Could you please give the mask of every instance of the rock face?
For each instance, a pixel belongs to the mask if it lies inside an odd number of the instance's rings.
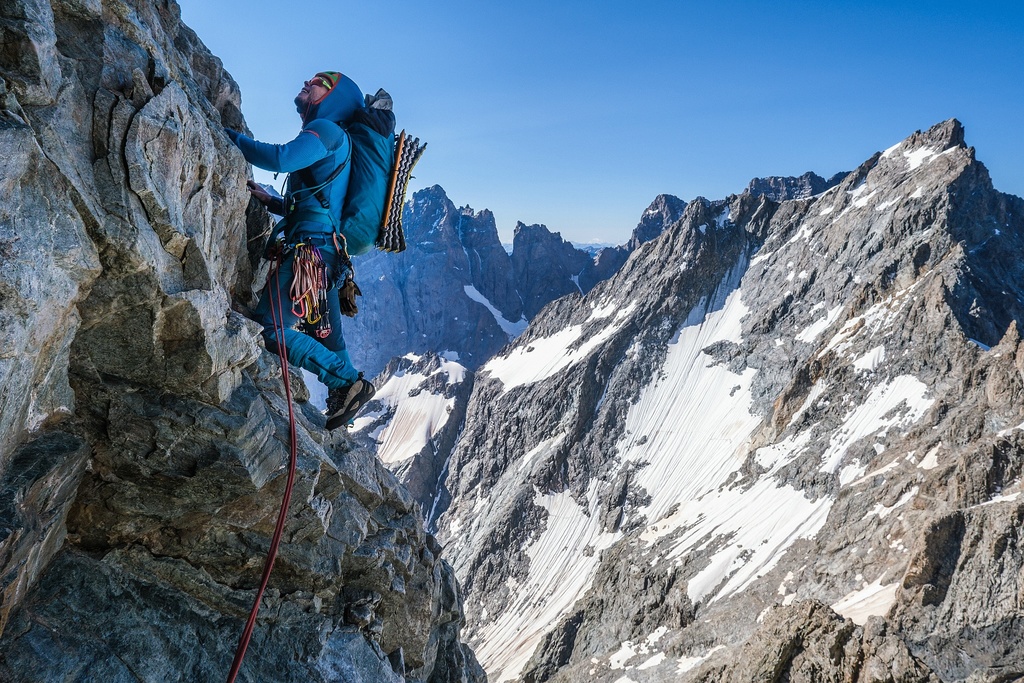
[[[755,196],[765,196],[776,202],[797,199],[804,199],[821,193],[833,187],[843,180],[849,174],[845,172],[837,173],[827,180],[812,172],[808,172],[798,177],[781,177],[777,176],[751,179],[746,192]]]
[[[457,353],[461,363],[473,369],[525,329],[526,321],[508,255],[499,241],[493,215],[487,209],[478,213],[467,207],[458,210],[439,186],[417,192],[402,214],[409,249],[399,254],[372,252],[355,260],[356,274],[363,296],[359,299],[360,313],[343,327],[353,363],[369,376],[379,374],[393,357],[429,351]]]
[[[528,318],[532,318],[549,302],[573,292],[582,293],[578,279],[593,262],[592,257],[561,238],[560,234],[551,232],[543,225],[526,225],[518,223],[514,232],[512,259],[513,268],[523,301],[524,310]]]
[[[177,3],[18,0],[0,6],[0,259],[0,539],[0,679],[7,681],[187,681],[225,678],[257,584],[285,483],[288,458],[287,405],[274,359],[262,350],[258,327],[233,309],[253,305],[254,266],[269,219],[257,206],[247,206],[247,166],[221,133],[222,126],[244,129],[236,83],[181,20]],[[283,544],[242,673],[243,680],[483,681],[484,675],[458,637],[463,615],[457,585],[411,496],[373,456],[344,437],[325,438],[322,417],[303,401],[306,391],[297,377],[299,467]]]
[[[359,315],[344,325],[346,339],[355,364],[368,375],[380,374],[393,358],[426,352],[456,354],[466,369],[475,370],[525,329],[527,324],[545,305],[566,294],[585,292],[615,274],[635,247],[653,238],[679,218],[686,203],[669,195],[660,195],[645,212],[627,245],[602,249],[595,257],[577,248],[543,226],[517,224],[511,256],[499,241],[493,214],[487,210],[477,212],[469,207],[457,208],[438,185],[417,192],[402,214],[409,249],[399,255],[374,252],[356,259],[357,277],[362,292]]]
[[[693,200],[678,223],[637,249],[611,280],[547,305],[515,343],[477,370],[464,429],[449,464],[445,485],[453,500],[439,521],[441,537],[465,589],[470,641],[492,680],[559,681],[996,681],[1024,677],[1020,581],[1024,570],[1019,533],[1024,507],[1024,348],[1017,327],[1024,318],[1024,200],[997,192],[957,121],[949,120],[875,155],[824,193],[780,202],[749,192],[719,201]]]
[[[561,295],[586,292],[616,273],[632,251],[678,221],[687,203],[669,195],[659,195],[645,212],[627,245],[599,249],[594,255],[576,247],[541,225],[517,225],[511,257],[500,245],[491,212],[456,209],[439,187],[417,192],[405,215],[410,248],[400,255],[374,253],[362,258],[358,266],[365,302],[359,315],[346,326],[346,335],[357,364],[370,371],[387,362],[375,381],[379,387],[377,400],[355,424],[356,440],[372,449],[413,493],[431,524],[450,500],[443,476],[462,425],[472,384],[472,371],[525,329],[528,319]]]
[[[626,246],[630,253],[638,248],[643,244],[659,237],[664,230],[681,219],[686,206],[686,202],[671,195],[663,194],[657,196],[650,206],[646,209]]]

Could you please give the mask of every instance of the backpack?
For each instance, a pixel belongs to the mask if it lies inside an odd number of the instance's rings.
[[[349,135],[352,149],[349,184],[341,216],[340,232],[345,236],[349,253],[355,255],[367,252],[374,244],[383,251],[400,252],[407,248],[401,225],[401,216],[408,182],[412,169],[424,151],[426,144],[421,145],[418,138],[409,141],[404,130],[396,137],[392,98],[381,88],[374,96],[366,95],[366,108],[357,110],[344,126]]]

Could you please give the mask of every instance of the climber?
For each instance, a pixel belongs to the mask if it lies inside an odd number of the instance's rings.
[[[283,338],[288,361],[315,374],[328,387],[326,428],[330,430],[349,423],[361,407],[374,396],[374,388],[353,365],[342,336],[339,297],[329,290],[351,282],[351,265],[345,241],[338,228],[349,179],[351,143],[342,124],[364,106],[362,92],[352,80],[338,72],[325,71],[306,81],[293,102],[302,119],[302,129],[293,141],[279,145],[260,142],[228,128],[224,130],[249,163],[269,171],[289,173],[284,198],[274,197],[250,179],[247,190],[273,213],[285,216],[276,226],[268,244],[268,258],[276,252],[279,278],[268,278],[253,316],[262,326],[267,349],[279,353],[279,333]],[[275,328],[273,304],[277,304],[283,314],[280,332]],[[293,328],[299,321],[305,334]]]

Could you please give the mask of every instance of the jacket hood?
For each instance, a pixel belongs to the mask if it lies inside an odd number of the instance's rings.
[[[363,108],[364,104],[361,89],[348,76],[342,75],[334,87],[318,102],[311,104],[303,118],[303,123],[306,124],[315,119],[327,119],[338,124],[346,122],[356,110]]]

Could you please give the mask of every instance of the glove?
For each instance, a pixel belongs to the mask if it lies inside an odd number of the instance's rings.
[[[224,131],[227,136],[233,144],[237,145],[237,141],[241,134],[241,133],[232,129],[225,127]]]
[[[345,279],[343,284],[338,291],[340,309],[341,313],[349,317],[353,317],[358,313],[358,308],[356,302],[356,296],[361,296],[361,291],[350,276]]]

